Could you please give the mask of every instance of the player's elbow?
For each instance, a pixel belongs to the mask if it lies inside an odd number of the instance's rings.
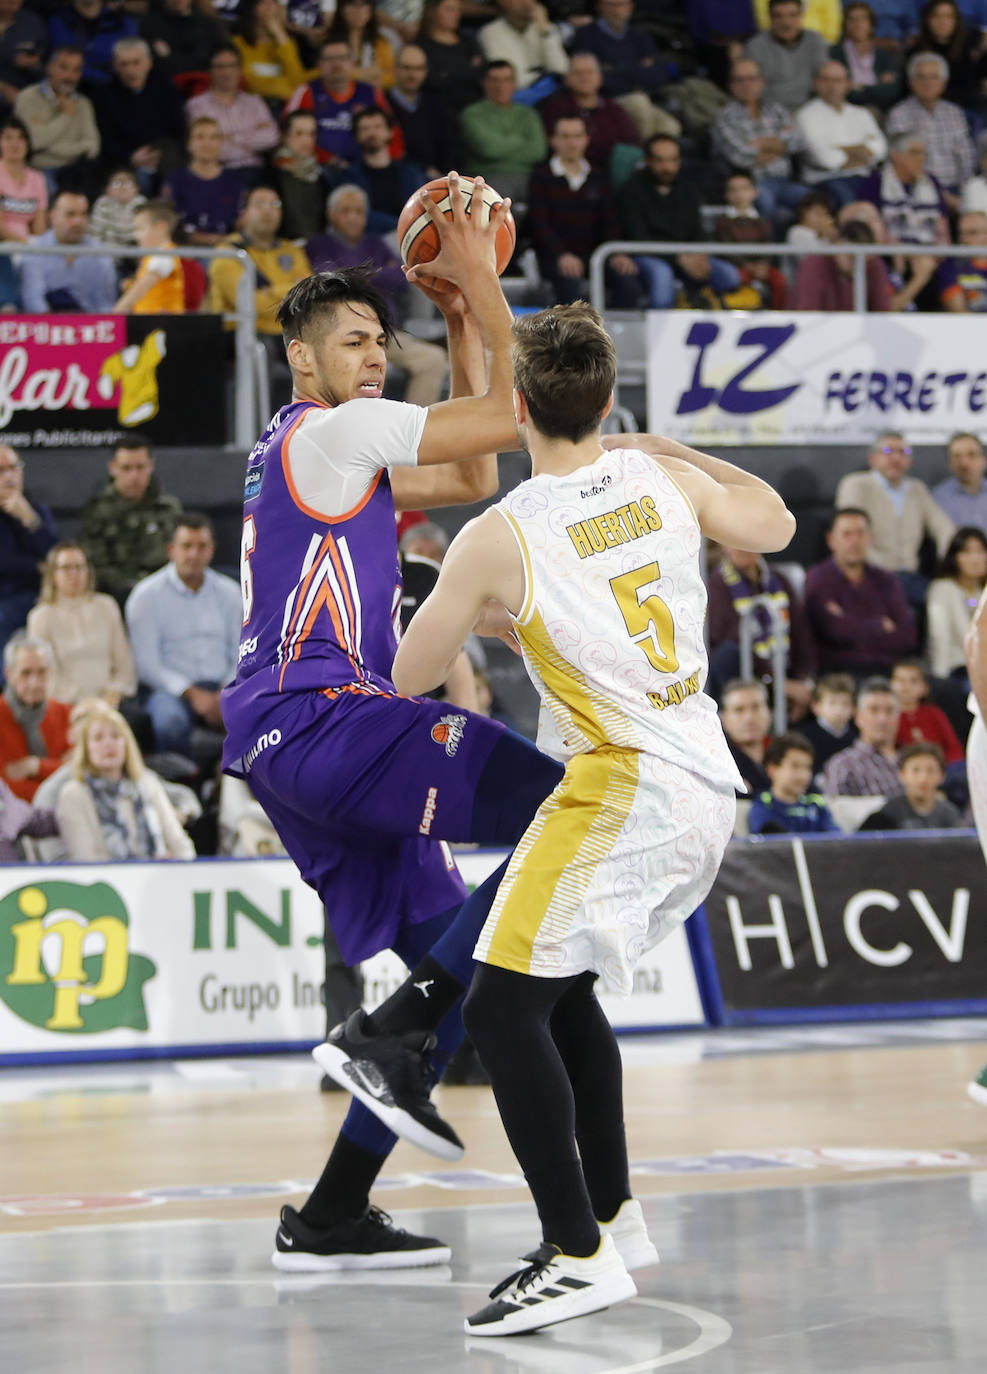
[[[779,509],[775,512],[772,520],[766,529],[765,534],[772,542],[766,544],[762,552],[769,553],[782,552],[788,546],[795,534],[797,526],[796,519],[790,510],[779,500]]]
[[[492,472],[486,468],[478,472],[471,474],[466,483],[468,494],[467,499],[470,504],[491,499],[497,495],[499,488],[499,476],[497,471],[495,458]]]

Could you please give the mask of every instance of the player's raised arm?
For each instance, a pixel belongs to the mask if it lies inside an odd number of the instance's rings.
[[[390,678],[401,694],[419,695],[432,690],[445,680],[458,653],[490,598],[515,611],[519,610],[524,593],[524,572],[518,547],[502,515],[492,510],[465,525],[448,549],[435,588],[414,616],[397,649]]]
[[[509,201],[495,205],[485,225],[482,216],[467,213],[456,172],[449,176],[452,219],[446,219],[429,195],[421,203],[435,224],[441,243],[439,255],[425,266],[408,269],[408,280],[414,284],[418,275],[436,275],[457,285],[463,292],[487,352],[488,372],[483,393],[442,402],[431,407],[418,452],[419,465],[454,462],[478,453],[478,440],[482,439],[484,449],[495,451],[517,447],[517,439],[512,400],[513,384],[510,353],[512,317],[496,271],[496,236],[509,210]],[[483,178],[475,178],[475,189],[483,191]],[[480,205],[479,195],[472,203]]]
[[[636,449],[644,452],[662,464],[687,493],[695,508],[703,533],[720,543],[752,552],[766,553],[782,551],[790,543],[796,528],[795,519],[777,492],[761,479],[726,461],[701,452],[668,438],[641,433],[606,435],[602,441],[604,448]]]
[[[499,482],[496,449],[476,456],[451,463],[392,469],[391,486],[396,508],[401,510],[470,504],[496,495]],[[481,396],[487,385],[486,351],[480,328],[461,291],[457,288],[436,291],[419,282],[419,288],[440,310],[446,325],[450,373],[450,399]]]

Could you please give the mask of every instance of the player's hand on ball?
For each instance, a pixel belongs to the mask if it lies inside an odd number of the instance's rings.
[[[418,277],[424,275],[436,276],[462,288],[481,264],[497,271],[497,236],[509,216],[510,200],[501,201],[491,208],[488,217],[468,212],[461,190],[459,175],[453,171],[448,175],[451,218],[444,215],[430,195],[420,196],[421,207],[431,220],[439,239],[439,254],[427,264],[419,264],[409,269],[408,280],[417,283]],[[483,179],[476,176],[470,208],[482,206]]]
[[[435,278],[426,270],[418,279],[412,275],[412,269],[403,266],[402,269],[407,280],[425,295],[439,310],[446,319],[466,315],[469,311],[469,307],[461,290],[451,282]]]

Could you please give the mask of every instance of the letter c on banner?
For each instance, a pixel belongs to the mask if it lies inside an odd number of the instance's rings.
[[[882,967],[895,967],[907,961],[913,954],[912,947],[902,941],[887,950],[877,949],[862,936],[861,921],[866,910],[871,907],[880,907],[887,911],[896,911],[899,907],[899,900],[888,892],[877,889],[868,889],[857,893],[848,901],[844,909],[843,922],[848,941],[857,954],[868,963]]]

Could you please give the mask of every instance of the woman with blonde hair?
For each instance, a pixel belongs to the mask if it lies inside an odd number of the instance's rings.
[[[122,698],[133,696],[137,688],[134,663],[119,607],[112,597],[96,592],[92,567],[80,543],[63,540],[51,549],[44,562],[39,600],[28,616],[28,634],[48,644],[53,661],[48,695],[70,705],[87,697],[99,697],[115,707]]]
[[[132,732],[120,713],[109,709],[96,711],[82,721],[72,761],[72,776],[62,789],[56,805],[56,816],[69,859],[80,861],[195,858],[194,846],[184,830],[159,778],[145,767]]]

